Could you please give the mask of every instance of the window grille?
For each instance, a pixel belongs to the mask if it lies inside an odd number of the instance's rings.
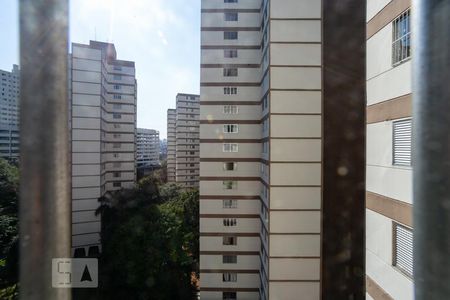
[[[392,57],[393,65],[399,64],[407,59],[411,56],[411,50],[410,17],[410,10],[407,10],[393,21],[392,25],[393,29],[393,36]]]
[[[412,230],[408,228],[397,223],[393,223],[394,245],[393,261],[393,265],[399,269],[408,276],[411,277],[413,276],[413,234]]]
[[[412,128],[412,123],[411,119],[407,119],[409,120],[404,120],[393,122],[393,164],[403,166],[411,166],[411,150]]]

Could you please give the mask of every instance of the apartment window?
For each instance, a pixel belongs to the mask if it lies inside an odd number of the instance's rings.
[[[113,143],[113,148],[121,148],[121,144],[119,143]]]
[[[234,12],[227,12],[225,13],[224,14],[224,20],[227,21],[238,21],[238,13]]]
[[[237,256],[235,255],[223,255],[223,263],[226,264],[236,264],[237,262]]]
[[[223,236],[223,245],[237,245],[237,237],[235,236]]]
[[[236,282],[237,280],[237,273],[223,273],[223,282]]]
[[[121,119],[121,114],[115,113],[113,115],[114,120],[115,119]]]
[[[223,292],[223,294],[222,299],[225,300],[236,300],[237,298],[237,293],[235,292]]]
[[[114,178],[118,178],[121,177],[121,173],[119,172],[114,172],[113,175]]]
[[[238,57],[238,51],[235,49],[228,49],[224,50],[224,57],[227,58],[234,58]]]
[[[235,87],[224,87],[224,94],[227,95],[233,95],[237,94],[237,88]]]
[[[238,133],[238,125],[234,124],[225,124],[223,127],[223,132],[226,133]]]
[[[224,68],[223,71],[223,76],[228,77],[234,77],[238,76],[238,69],[236,68]]]
[[[223,200],[223,208],[229,209],[232,208],[237,208],[237,200]]]
[[[121,187],[121,182],[113,182],[113,187]]]
[[[121,71],[122,69],[122,67],[120,66],[115,65],[113,68],[113,70]]]
[[[121,109],[122,107],[122,105],[120,104],[113,104],[113,108],[116,109]]]
[[[236,189],[237,187],[237,181],[223,181],[223,189],[228,190]]]
[[[238,114],[238,106],[234,105],[225,105],[223,108],[223,113],[226,114]]]
[[[113,134],[113,137],[116,138],[120,138],[121,136],[121,134]]]
[[[121,95],[117,94],[114,94],[113,98],[116,99],[122,99]]]
[[[399,64],[407,59],[411,56],[411,51],[410,16],[410,10],[407,10],[393,21],[392,25],[393,29],[393,36],[392,57],[393,65]]]
[[[237,220],[235,219],[223,219],[223,225],[227,227],[234,226],[238,225],[237,224]]]
[[[413,274],[413,233],[411,229],[399,224],[394,222],[393,225],[393,238],[394,242],[393,265],[399,269],[408,276],[412,278]]]
[[[113,157],[115,158],[119,158],[120,154],[118,153],[113,153]]]
[[[121,85],[114,85],[114,89],[118,90],[121,89]]]
[[[393,165],[406,166],[411,166],[411,147],[412,125],[412,119],[407,119],[409,120],[404,120],[393,122]]]
[[[113,75],[113,79],[116,80],[121,80],[122,78],[122,76],[120,75]]]
[[[225,162],[223,165],[224,172],[225,171],[233,171],[237,169],[237,163],[233,162]]]
[[[236,3],[239,1],[237,0],[224,0],[224,3]]]
[[[121,124],[114,124],[114,128],[119,129],[117,128],[121,128]]]
[[[237,40],[238,38],[238,32],[236,31],[225,31],[224,34],[224,39],[227,40]]]
[[[238,152],[238,144],[232,143],[227,143],[223,144],[223,152]]]
[[[115,168],[121,167],[121,163],[119,162],[114,162],[113,165],[114,169]]]

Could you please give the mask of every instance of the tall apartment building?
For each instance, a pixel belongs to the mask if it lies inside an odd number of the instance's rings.
[[[17,160],[19,157],[19,108],[20,86],[20,73],[18,65],[13,65],[12,72],[0,70],[0,158],[4,158],[12,160]]]
[[[413,300],[412,260],[412,180],[411,157],[411,120],[412,114],[411,91],[411,35],[410,31],[411,17],[410,11],[411,1],[368,0],[367,13],[367,164],[366,227],[366,266],[368,299],[379,299],[379,295],[385,294],[384,299]]]
[[[167,182],[176,182],[176,109],[168,109],[167,112]]]
[[[320,299],[321,271],[321,140],[322,136],[321,75],[321,0],[202,0],[200,134],[200,275],[202,299]]]
[[[186,188],[194,188],[198,187],[199,171],[199,119],[200,99],[199,95],[185,94],[177,94],[176,99],[176,162],[175,166],[176,176],[176,182]]]
[[[137,128],[136,136],[137,158],[136,156],[137,167],[155,166],[160,165],[159,157],[160,151],[160,146],[159,131],[151,129]]]
[[[99,205],[98,198],[109,192],[133,186],[136,178],[135,158],[136,106],[137,100],[135,70],[135,63],[131,61],[118,60],[114,44],[95,41],[90,41],[89,45],[73,43],[69,66],[71,115],[72,187],[72,245],[75,256],[97,252],[100,247],[100,237],[101,221],[100,217],[94,214]]]

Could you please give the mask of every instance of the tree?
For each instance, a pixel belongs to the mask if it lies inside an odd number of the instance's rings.
[[[5,159],[0,159],[0,283],[1,295],[6,298],[6,295],[11,295],[10,299],[14,299],[14,295],[17,296],[17,289],[15,285],[18,281],[18,204],[19,182],[19,172],[17,167],[8,163]]]
[[[107,299],[191,299],[195,288],[191,283],[192,272],[196,272],[198,257],[198,211],[193,203],[197,202],[198,209],[198,192],[183,193],[179,187],[173,185],[167,186],[160,186],[161,182],[157,178],[147,177],[140,181],[134,189],[122,190],[101,198],[101,205],[97,212],[102,215],[102,230],[101,235],[103,251],[100,258],[100,299]]]

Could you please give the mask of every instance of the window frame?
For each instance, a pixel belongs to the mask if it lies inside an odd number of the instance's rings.
[[[411,9],[407,9],[395,18],[392,22],[392,66],[395,67],[407,61],[411,58],[412,53],[411,52],[412,49],[411,44]],[[407,49],[406,54],[403,53],[403,49],[409,45],[409,49]],[[405,33],[399,32],[399,27],[401,32],[403,29],[403,25],[407,31]],[[405,42],[405,47],[401,45]],[[398,53],[400,49],[400,54]]]
[[[413,269],[411,273],[406,269],[401,266],[398,265],[397,253],[399,252],[397,246],[397,228],[402,228],[402,229],[410,232],[411,234],[411,242],[412,244],[413,234],[413,229],[394,221],[392,221],[392,266],[401,273],[408,277],[408,278],[413,279]],[[413,253],[411,253],[411,257],[412,259],[411,264],[413,267],[413,259],[414,261]],[[412,248],[411,246],[411,250],[412,252]],[[403,252],[405,251],[404,249]]]

